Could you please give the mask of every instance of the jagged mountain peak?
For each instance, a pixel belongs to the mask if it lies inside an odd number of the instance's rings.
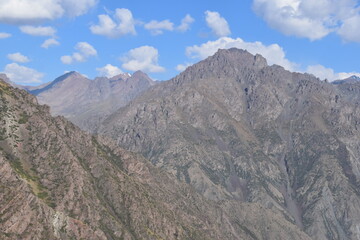
[[[232,62],[240,64],[244,66],[246,66],[253,67],[251,66],[262,68],[267,66],[267,61],[262,55],[258,54],[253,55],[246,50],[235,48],[232,48],[228,49],[219,49],[210,59],[222,60],[226,59],[227,62]]]
[[[214,55],[209,57],[202,61],[187,68],[186,70],[172,80],[178,83],[182,83],[195,80],[194,79],[215,79],[227,78],[231,77],[236,76],[241,72],[250,71],[257,71],[262,69],[268,66],[267,62],[265,58],[259,54],[254,55],[245,50],[234,48],[228,49],[219,49]]]

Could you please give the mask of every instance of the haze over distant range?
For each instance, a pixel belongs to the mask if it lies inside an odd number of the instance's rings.
[[[337,1],[333,0],[314,1],[308,0],[249,0],[241,1],[229,0],[226,4],[216,1],[180,1],[169,3],[163,0],[139,1],[82,0],[74,2],[69,0],[50,1],[36,0],[0,1],[0,49],[2,54],[0,58],[0,72],[5,72],[15,83],[36,85],[53,80],[67,71],[76,71],[84,74],[90,78],[101,76],[111,77],[122,72],[132,72],[140,70],[150,75],[152,79],[163,80],[170,79],[188,66],[215,53],[217,49],[235,47],[245,49],[254,54],[259,53],[268,59],[269,64],[279,64],[292,71],[307,71],[323,79],[335,80],[359,74],[357,57],[359,53],[360,11],[356,0]]]

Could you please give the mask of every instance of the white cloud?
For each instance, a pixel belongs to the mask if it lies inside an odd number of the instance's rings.
[[[181,24],[177,27],[178,30],[182,32],[187,32],[185,31],[189,30],[190,26],[195,20],[188,14],[181,20]]]
[[[68,15],[70,17],[75,17],[80,16],[85,14],[92,8],[97,5],[98,1],[99,0],[75,0],[77,1],[71,0],[60,0],[61,5],[63,8],[67,16]]]
[[[46,21],[52,20],[63,17],[65,15],[70,17],[74,17],[79,16],[86,13],[89,9],[93,7],[97,4],[97,0],[78,0],[76,1],[70,0],[6,0],[0,0],[0,23],[11,24],[37,24]]]
[[[8,33],[2,32],[0,32],[0,39],[3,39],[11,37],[12,35]]]
[[[157,49],[151,46],[143,46],[131,50],[127,53],[125,57],[122,58],[123,64],[122,63],[122,68],[132,71],[136,71],[139,70],[150,73],[155,72],[161,72],[165,71],[164,67],[158,65],[158,59],[159,55]]]
[[[307,38],[311,40],[315,40],[323,38],[332,32],[337,32],[344,40],[360,42],[360,37],[357,36],[355,32],[359,31],[360,27],[359,20],[360,20],[359,13],[360,10],[357,5],[359,3],[355,0],[298,0],[253,0],[253,8],[257,14],[263,18],[272,28],[278,30],[286,35],[290,35]]]
[[[306,72],[310,73],[314,75],[322,80],[327,79],[330,81],[338,80],[340,79],[344,79],[355,75],[356,76],[360,76],[360,73],[354,72],[347,72],[349,73],[344,72],[336,73],[333,69],[324,67],[325,66],[319,65],[310,65],[312,66],[308,66]]]
[[[174,29],[174,24],[168,20],[164,20],[159,22],[160,21],[153,20],[143,26],[145,27],[144,28],[148,30],[154,35],[159,35],[164,33],[162,32],[166,30],[169,31],[173,31]]]
[[[44,27],[40,26],[36,27],[28,25],[24,26],[20,26],[20,30],[24,33],[34,36],[54,36],[56,32],[56,30],[52,27]]]
[[[187,70],[185,69],[193,64],[189,63],[186,63],[184,64],[180,64],[176,66],[176,70],[180,72],[185,71],[183,70]]]
[[[74,52],[71,56],[69,55],[62,56],[60,59],[61,60],[63,64],[71,64],[74,62],[86,62],[89,57],[96,56],[97,54],[97,52],[95,48],[88,43],[86,42],[78,42],[75,47],[75,48],[77,51],[78,52]]]
[[[354,42],[360,42],[360,33],[359,35],[360,29],[360,15],[358,14],[344,20],[343,24],[339,30],[338,29],[338,33],[345,41]]]
[[[97,55],[97,52],[94,47],[89,44],[90,43],[84,42],[79,42],[75,47],[75,49],[79,51],[81,55],[86,56],[84,57],[95,56]]]
[[[44,48],[48,49],[51,45],[52,46],[60,45],[60,44],[56,39],[52,38],[46,40],[42,43],[41,47]]]
[[[6,64],[4,71],[3,72],[7,75],[10,80],[16,83],[22,84],[41,83],[41,79],[43,78],[44,74],[39,72],[34,69],[19,65],[16,63]]]
[[[63,55],[60,59],[63,64],[72,64],[73,60],[72,56],[66,55],[64,57]]]
[[[135,27],[135,21],[130,10],[122,8],[123,9],[116,9],[116,11],[114,17],[115,21],[108,15],[98,15],[99,23],[95,25],[90,26],[90,29],[93,34],[102,35],[112,38],[115,38],[123,36],[129,34],[135,35],[136,34]]]
[[[209,28],[210,27],[215,35],[219,37],[222,37],[230,35],[231,33],[229,26],[226,20],[222,17],[220,15],[218,12],[206,11],[205,13],[206,17],[206,21]]]
[[[104,76],[110,78],[112,77],[120,74],[123,73],[121,69],[117,67],[110,64],[108,64],[101,68],[97,68],[95,69],[99,72],[100,76]]]
[[[28,62],[31,60],[26,56],[22,55],[22,54],[18,52],[16,53],[9,54],[7,55],[8,59],[9,59],[15,62],[24,63]]]
[[[188,57],[199,59],[204,59],[207,57],[212,55],[220,49],[228,49],[233,47],[246,50],[253,54],[258,53],[265,57],[270,65],[277,64],[289,70],[295,70],[297,67],[297,65],[286,58],[284,50],[277,44],[265,45],[260,42],[246,42],[239,38],[234,39],[227,37],[222,37],[217,40],[208,42],[198,46],[198,45],[191,46],[186,48],[186,53]]]

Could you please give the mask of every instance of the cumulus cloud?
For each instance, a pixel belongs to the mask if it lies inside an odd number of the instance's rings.
[[[98,15],[99,23],[91,26],[90,27],[91,32],[94,34],[106,36],[110,38],[115,38],[123,36],[129,34],[136,35],[135,26],[135,21],[130,10],[122,8],[116,10],[114,15],[112,19],[109,15]]]
[[[101,68],[97,68],[95,69],[99,72],[100,76],[104,76],[110,78],[112,77],[120,74],[123,73],[121,69],[117,67],[110,64],[108,64]]]
[[[0,32],[0,39],[3,39],[11,37],[12,35],[8,33],[2,32]]]
[[[87,61],[88,58],[97,55],[97,51],[96,50],[93,46],[86,42],[78,42],[75,47],[76,52],[75,52],[71,55],[66,55],[61,57],[60,60],[65,64],[71,64],[75,62],[83,62]]]
[[[24,24],[37,24],[42,22],[56,19],[64,16],[65,15],[71,17],[76,17],[86,13],[89,9],[93,7],[97,4],[97,0],[78,0],[76,1],[70,0],[10,0],[12,1],[1,0],[0,3],[0,23],[21,25]]]
[[[164,31],[173,31],[174,29],[174,25],[171,21],[167,20],[159,21],[153,20],[143,26],[145,27],[144,28],[148,30],[154,35],[158,35],[163,34]]]
[[[16,83],[21,84],[41,83],[41,79],[42,79],[44,75],[43,73],[39,72],[34,69],[19,65],[16,63],[10,63],[12,64],[7,64],[3,72],[7,75],[10,80]]]
[[[307,67],[306,72],[310,73],[319,78],[322,80],[326,79],[330,81],[345,79],[352,76],[360,76],[360,73],[354,72],[344,72],[336,73],[333,69],[325,67],[322,65],[312,65]]]
[[[97,5],[98,1],[99,0],[79,0],[73,1],[75,0],[60,0],[60,3],[65,12],[67,16],[71,17],[75,17],[80,16],[85,14],[92,8]]]
[[[209,28],[211,28],[214,34],[219,37],[222,37],[230,35],[231,33],[229,26],[226,20],[222,17],[220,15],[218,12],[207,11],[205,12],[206,20],[207,24]]]
[[[41,47],[44,48],[48,49],[49,47],[54,46],[60,45],[60,44],[56,39],[52,38],[46,40],[42,43]]]
[[[197,45],[191,46],[186,48],[186,53],[188,57],[198,59],[204,59],[207,57],[212,55],[220,49],[228,49],[233,47],[246,50],[253,54],[258,53],[265,57],[270,65],[275,64],[280,65],[289,70],[296,70],[296,64],[290,61],[285,57],[285,53],[283,49],[277,44],[265,45],[260,42],[246,42],[239,38],[234,39],[229,37],[222,37],[217,40],[213,41],[209,41],[201,45]]]
[[[65,56],[61,56],[61,58],[60,59],[63,64],[68,64],[66,65],[72,64],[73,60],[72,56],[66,55]]]
[[[26,56],[22,55],[22,54],[18,52],[16,53],[9,54],[7,55],[8,59],[9,59],[15,62],[24,63],[28,62],[31,60]]]
[[[195,21],[194,18],[190,17],[192,16],[188,14],[181,20],[181,24],[176,28],[181,32],[187,32],[185,31],[189,30],[191,24]]]
[[[342,25],[338,31],[338,33],[342,38],[343,40],[351,42],[360,42],[360,34],[359,36],[360,28],[360,14],[357,14],[345,20],[344,21]]]
[[[25,26],[20,26],[20,28],[21,32],[34,36],[54,36],[56,32],[56,30],[52,27],[46,27],[38,26],[38,27],[27,25]]]
[[[360,30],[360,26],[359,22],[360,18],[358,4],[356,0],[316,0],[318,1],[310,0],[253,0],[253,10],[260,16],[273,28],[287,35],[307,38],[311,40],[315,40],[323,38],[332,32],[337,32],[344,40],[351,41],[355,41],[359,42],[360,38],[355,32]]]
[[[158,59],[159,55],[157,49],[151,46],[142,46],[137,48],[136,48],[129,51],[121,60],[123,61],[122,68],[127,69],[125,70],[135,71],[140,70],[149,73],[158,72],[162,72],[166,69],[158,64]]]

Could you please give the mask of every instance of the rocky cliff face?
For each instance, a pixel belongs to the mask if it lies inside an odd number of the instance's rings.
[[[311,75],[289,72],[278,66],[267,66],[265,59],[259,55],[254,56],[245,51],[236,49],[220,50],[213,56],[189,68],[178,76],[151,89],[105,120],[98,131],[99,134],[110,136],[121,146],[132,151],[139,152],[157,166],[171,173],[181,181],[189,183],[206,198],[217,201],[232,200],[255,203],[280,214],[290,222],[295,224],[314,239],[360,239],[360,194],[359,190],[360,170],[360,114],[357,98],[348,96],[345,88],[322,82]]]
[[[60,115],[64,116],[83,129],[89,131],[94,130],[104,118],[114,112],[120,107],[125,105],[131,100],[156,83],[145,74],[139,71],[130,76],[129,74],[121,74],[109,79],[104,77],[91,80],[76,72],[70,72],[56,79],[52,82],[38,87],[27,87],[26,90],[37,96],[40,103],[50,105],[51,111],[54,115]]]
[[[0,79],[0,174],[0,239],[9,239],[309,239],[305,233],[278,214],[255,203],[241,203],[229,199],[216,203],[205,199],[186,184],[180,183],[170,175],[154,167],[142,157],[119,148],[111,141],[105,138],[93,137],[83,132],[77,127],[62,117],[52,117],[47,106],[37,105],[37,99],[23,90],[14,89]]]

